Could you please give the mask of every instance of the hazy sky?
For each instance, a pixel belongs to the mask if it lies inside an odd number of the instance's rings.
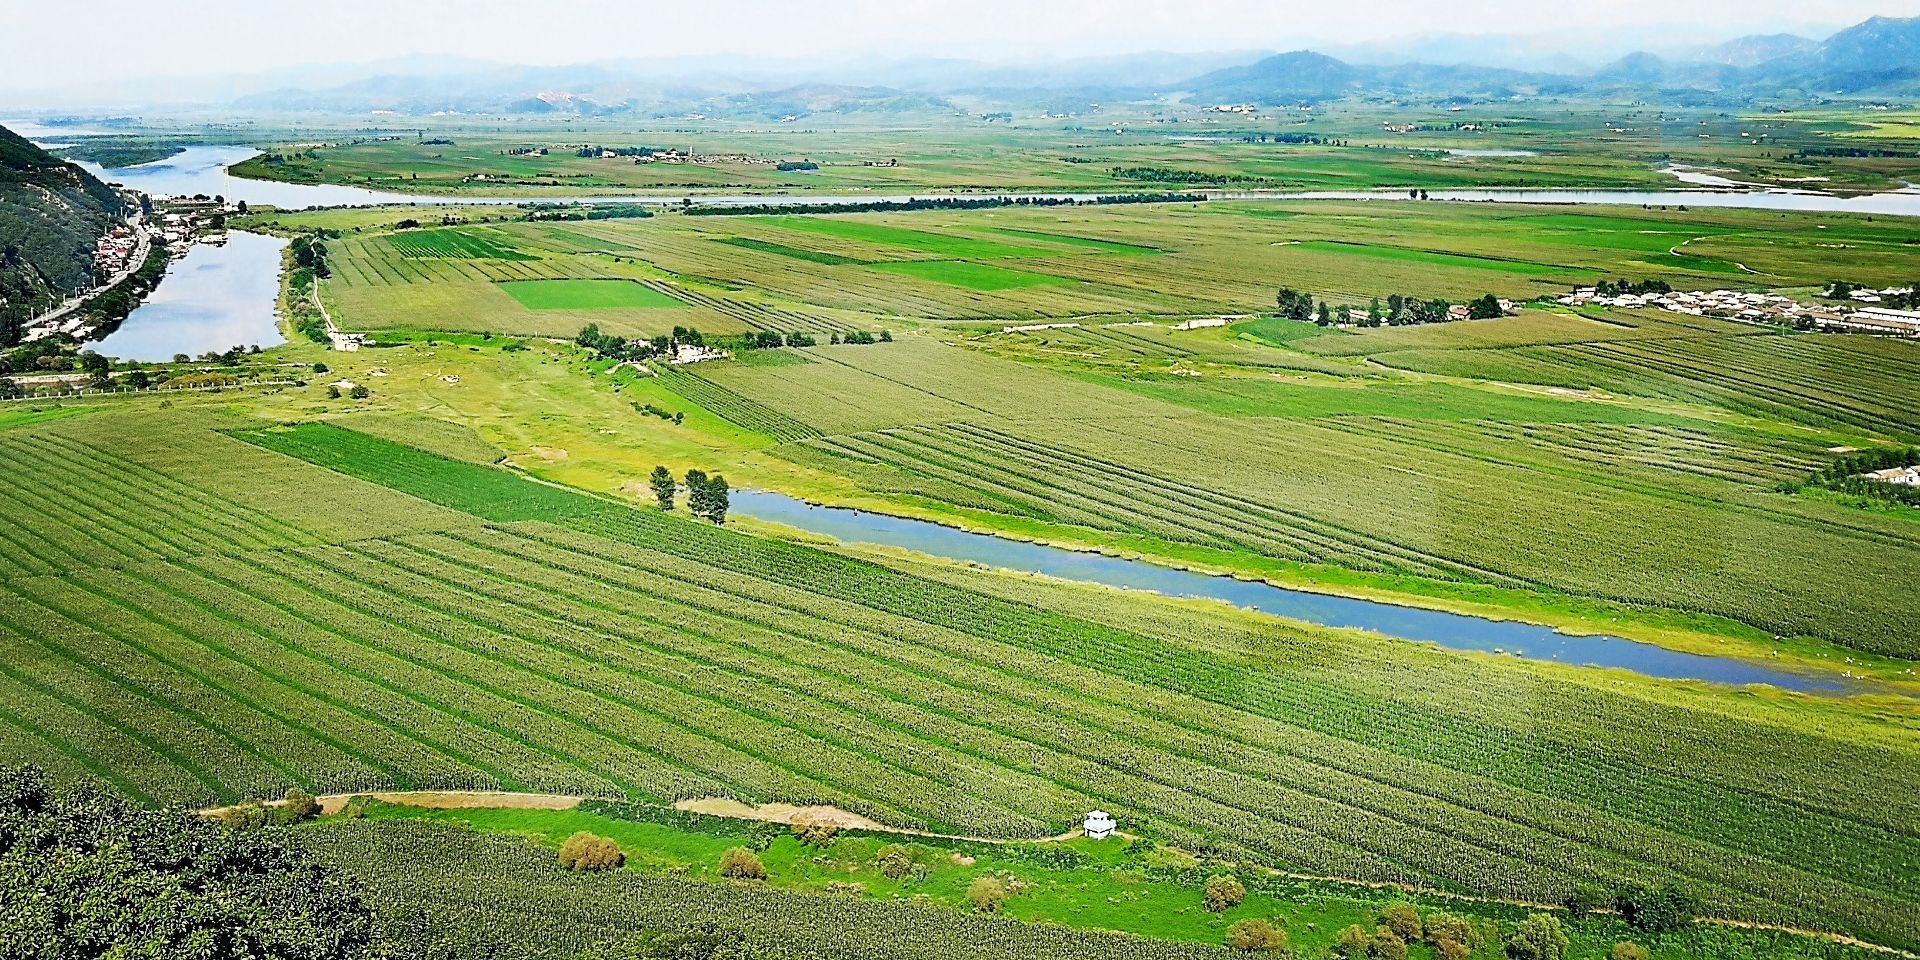
[[[1593,27],[1674,26],[1705,41],[1811,23],[1842,25],[1876,15],[1920,15],[1920,0],[1337,0],[718,0],[316,0],[299,4],[246,0],[90,0],[70,3],[0,0],[0,89],[22,90],[140,77],[267,71],[286,65],[353,63],[424,54],[454,55],[527,64],[577,63],[612,58],[683,54],[806,56],[875,52],[1004,60],[1148,50],[1284,49],[1442,33],[1559,33]]]

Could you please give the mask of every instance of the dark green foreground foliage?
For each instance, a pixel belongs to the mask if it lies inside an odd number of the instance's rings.
[[[550,850],[516,838],[406,821],[352,821],[326,824],[306,835],[320,858],[362,877],[368,897],[385,913],[390,932],[417,945],[423,957],[571,958],[581,954],[606,960],[657,957],[679,960],[763,960],[919,958],[1165,960],[1228,956],[1223,949],[953,913],[916,904],[794,894],[743,883],[718,883],[624,871],[576,874],[559,866]]]
[[[148,811],[94,789],[54,790],[35,768],[0,769],[0,957],[65,958],[101,957],[194,960],[272,957],[281,960],[350,960],[375,956],[373,914],[343,880],[323,867],[279,829],[233,831],[183,811]]]

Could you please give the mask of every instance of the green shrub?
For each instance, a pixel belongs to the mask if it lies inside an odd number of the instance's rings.
[[[1002,909],[1008,894],[1005,884],[999,878],[988,876],[975,879],[967,890],[967,898],[977,912],[996,913]]]
[[[744,847],[733,847],[724,852],[720,860],[719,869],[722,876],[735,879],[746,879],[759,880],[766,879],[767,873],[761,860],[754,852]]]
[[[915,866],[910,851],[904,846],[897,844],[891,844],[881,848],[876,854],[875,863],[880,873],[887,878],[897,880],[903,879],[912,874]]]
[[[1207,880],[1204,889],[1204,906],[1210,912],[1221,912],[1238,905],[1244,901],[1246,894],[1245,888],[1236,878],[1226,875],[1217,875]]]
[[[1434,912],[1425,919],[1424,934],[1426,939],[1437,946],[1441,942],[1450,941],[1470,949],[1479,946],[1482,941],[1480,935],[1471,922],[1464,918],[1446,913]]]
[[[581,831],[573,834],[563,844],[559,853],[559,861],[562,866],[577,872],[603,871],[620,867],[624,862],[624,855],[616,843],[610,839],[587,832]]]
[[[1423,929],[1421,919],[1415,907],[1411,904],[1397,903],[1384,908],[1381,914],[1381,923],[1403,942],[1411,943],[1420,941],[1423,937]]]
[[[320,803],[311,795],[297,787],[289,789],[282,804],[275,808],[273,819],[280,823],[294,823],[311,819],[320,813]]]
[[[1385,926],[1376,927],[1368,955],[1373,960],[1407,960],[1408,952],[1407,942]]]
[[[1244,952],[1280,952],[1287,949],[1288,941],[1284,928],[1267,920],[1255,918],[1246,918],[1231,924],[1225,932],[1225,945],[1232,949]]]
[[[1656,888],[1632,887],[1621,891],[1616,898],[1615,907],[1626,922],[1635,928],[1649,933],[1658,934],[1682,928],[1692,923],[1698,912],[1699,907],[1696,899],[1673,883],[1668,883]]]
[[[1352,925],[1342,930],[1337,936],[1332,953],[1343,960],[1365,960],[1370,956],[1374,939],[1373,932],[1359,925]]]
[[[1558,918],[1547,914],[1532,914],[1518,926],[1505,945],[1506,955],[1513,960],[1564,960],[1569,943]]]
[[[791,831],[801,844],[819,847],[827,847],[839,831],[839,826],[830,820],[815,818],[800,818],[792,821],[790,825]]]

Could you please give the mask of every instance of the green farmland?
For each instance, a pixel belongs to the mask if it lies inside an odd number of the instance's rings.
[[[677,315],[635,313],[614,332],[654,334],[679,324],[721,334],[768,328],[753,315],[767,311],[838,315],[856,326],[884,327],[883,316],[939,321],[1010,320],[1029,322],[1094,315],[1243,315],[1271,309],[1276,286],[1292,286],[1358,308],[1389,294],[1465,300],[1488,293],[1522,302],[1607,278],[1660,279],[1684,289],[1733,285],[1804,289],[1828,282],[1839,263],[1863,282],[1905,282],[1913,230],[1900,224],[1839,216],[1795,218],[1749,211],[1641,211],[1603,216],[1429,204],[1300,203],[1278,211],[1271,204],[1213,204],[803,217],[654,217],[646,220],[500,224],[486,227],[488,241],[525,259],[416,257],[399,254],[391,241],[427,234],[349,235],[336,244],[333,281],[324,286],[330,309],[351,329],[428,328],[568,336],[586,321],[574,313],[518,309],[492,288],[505,281],[632,279],[683,301]]]
[[[864,110],[877,94],[824,83],[669,111],[632,99],[540,99],[540,116],[356,114],[297,129],[247,128],[243,176],[515,202],[230,209],[229,226],[294,239],[276,308],[287,343],[152,363],[116,362],[57,332],[0,351],[0,933],[66,922],[46,890],[97,880],[88,910],[186,911],[201,896],[291,930],[286,902],[346,905],[404,949],[248,952],[288,960],[844,960],[977,956],[1010,960],[1868,960],[1920,953],[1920,508],[1911,492],[1867,475],[1920,463],[1920,339],[1832,332],[1759,296],[1689,314],[1610,293],[1721,290],[1790,298],[1835,317],[1859,304],[1915,305],[1920,218],[1704,207],[1685,193],[1619,206],[1428,200],[1450,186],[1672,188],[1668,161],[1767,184],[1869,191],[1914,177],[1909,114],[1895,104],[1703,109],[1473,97],[1232,107],[1238,98],[983,109],[988,92]],[[1279,198],[1273,191],[1371,189],[1372,199]],[[155,863],[185,879],[123,895]],[[1109,840],[1080,832],[1096,809],[1119,822]],[[358,350],[317,339],[322,313]]]
[[[725,530],[568,491],[331,426],[274,427],[175,413],[162,439],[125,414],[98,414],[6,430],[0,456],[17,477],[9,514],[0,731],[11,753],[68,776],[96,777],[141,800],[187,802],[384,788],[532,790],[659,802],[705,796],[830,803],[889,824],[1006,837],[1050,836],[1096,805],[1170,845],[1298,870],[1520,899],[1558,900],[1574,889],[1684,875],[1716,913],[1805,926],[1840,926],[1889,943],[1916,943],[1906,859],[1887,855],[1912,844],[1912,743],[1876,718],[1504,659],[1467,659],[1390,640],[1031,580],[990,577],[973,584]],[[58,490],[83,486],[116,492],[111,535],[74,537]],[[256,480],[241,497],[209,498],[244,474]],[[1764,756],[1739,747],[1762,737],[1773,746]],[[1624,718],[1596,736],[1597,717]]]
[[[967,261],[896,261],[876,267],[881,270],[933,282],[987,292],[1044,285],[1071,283],[1069,279]]]
[[[516,302],[530,310],[579,310],[621,308],[679,308],[684,306],[683,302],[657,290],[637,282],[597,279],[553,279],[549,280],[505,281],[500,285]]]

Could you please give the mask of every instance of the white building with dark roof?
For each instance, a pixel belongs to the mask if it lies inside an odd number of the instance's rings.
[[[1094,810],[1089,813],[1084,821],[1083,828],[1086,838],[1097,840],[1105,839],[1112,836],[1116,829],[1117,823],[1110,815],[1101,810]]]

